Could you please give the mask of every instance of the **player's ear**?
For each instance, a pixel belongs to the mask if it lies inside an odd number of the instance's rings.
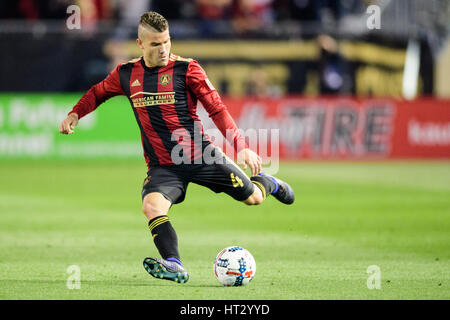
[[[143,50],[144,49],[142,40],[138,38],[136,40],[137,45]]]

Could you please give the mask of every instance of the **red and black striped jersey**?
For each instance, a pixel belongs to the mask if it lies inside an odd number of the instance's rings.
[[[93,111],[102,103],[113,96],[124,95],[128,97],[138,125],[140,129],[144,154],[148,167],[159,165],[173,165],[171,154],[176,146],[189,156],[192,163],[201,156],[205,148],[212,143],[204,131],[197,113],[197,101],[200,101],[220,131],[234,147],[236,152],[247,147],[226,107],[215,89],[209,81],[205,72],[198,62],[192,59],[187,59],[171,54],[168,66],[148,68],[142,57],[122,64],[117,67],[102,81],[90,88],[83,96],[69,113],[77,113],[80,118]],[[200,135],[200,139],[194,135]]]

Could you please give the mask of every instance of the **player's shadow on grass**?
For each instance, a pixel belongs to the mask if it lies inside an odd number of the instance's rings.
[[[151,279],[147,282],[148,281],[142,282],[132,282],[125,280],[119,281],[121,282],[116,284],[116,285],[123,286],[137,286],[152,287],[157,286],[166,287],[170,286],[191,287],[208,287],[212,288],[216,287],[218,288],[223,287],[219,285],[197,284],[193,284],[188,282],[185,284],[178,284],[172,281],[165,280]]]
[[[150,279],[142,281],[142,280],[121,279],[101,280],[85,280],[81,279],[80,284],[81,288],[79,289],[82,290],[84,286],[116,286],[139,287],[167,287],[171,286],[192,287],[221,287],[220,285],[198,284],[190,284],[189,282],[185,284],[177,284],[171,281],[165,280],[154,279],[150,278]],[[63,287],[67,287],[67,280],[57,279],[54,280],[50,279],[34,279],[36,280],[28,279],[24,280],[12,279],[7,279],[3,280],[0,280],[0,287],[6,287],[7,284],[17,283],[19,285],[24,284],[29,285],[33,285],[33,284],[45,287],[45,285]]]

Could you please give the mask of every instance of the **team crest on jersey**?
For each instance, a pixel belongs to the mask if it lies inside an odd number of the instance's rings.
[[[171,76],[168,74],[162,74],[159,78],[159,83],[162,85],[166,85],[170,84],[171,80]]]

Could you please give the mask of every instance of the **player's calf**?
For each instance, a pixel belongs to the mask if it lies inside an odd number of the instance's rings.
[[[178,240],[177,235],[167,215],[169,209],[171,204],[162,194],[154,192],[156,193],[150,193],[145,196],[142,209],[148,220],[148,226],[152,235],[153,241],[163,259],[176,263],[182,266],[178,249]]]

